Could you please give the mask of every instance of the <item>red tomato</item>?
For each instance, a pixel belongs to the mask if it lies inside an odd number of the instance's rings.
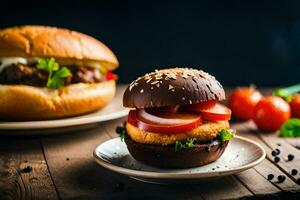
[[[190,131],[195,128],[201,125],[202,123],[201,116],[199,115],[187,113],[171,113],[167,115],[166,113],[161,114],[161,116],[156,112],[154,116],[152,113],[149,113],[144,110],[131,110],[129,113],[127,122],[135,126],[144,131],[146,131],[165,134],[169,134],[184,133]]]
[[[108,71],[105,76],[106,76],[106,80],[109,80],[107,81],[111,80],[115,80],[119,77],[117,75],[109,71]]]
[[[289,104],[281,98],[276,96],[271,96],[261,99],[258,104],[255,106],[253,119],[258,128],[263,131],[268,132],[273,132],[280,129],[280,128],[285,121],[290,118],[291,112]]]
[[[262,97],[261,93],[254,88],[250,87],[249,88],[243,87],[245,88],[239,88],[235,89],[229,98],[229,107],[232,111],[233,116],[239,119],[244,120],[248,120],[252,119],[254,110],[254,108],[259,101],[260,101]]]
[[[182,111],[183,110],[192,111],[200,111],[204,109],[208,109],[216,105],[217,101],[218,100],[211,100],[209,101],[196,104],[192,104],[186,105],[181,106]]]
[[[231,110],[225,106],[220,104],[216,104],[214,107],[207,109],[202,110],[201,113],[202,119],[210,121],[227,121],[231,119]]]
[[[291,100],[290,104],[292,115],[292,117],[300,118],[300,94],[296,94],[298,95],[294,95],[292,98],[292,102]]]

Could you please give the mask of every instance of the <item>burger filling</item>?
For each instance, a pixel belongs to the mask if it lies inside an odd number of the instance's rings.
[[[63,86],[78,83],[99,83],[108,80],[112,80],[116,79],[116,75],[108,71],[103,67],[97,68],[86,66],[80,66],[72,64],[65,66],[60,66],[58,62],[56,62],[54,58],[46,59],[39,59],[27,60],[23,58],[8,58],[0,60],[0,84],[15,85],[21,84],[26,85],[41,87],[48,87],[53,89],[57,89]]]
[[[231,115],[231,110],[214,100],[203,103],[172,107],[167,107],[147,109],[139,109],[130,111],[126,125],[126,132],[128,137],[136,142],[146,144],[166,146],[170,146],[174,145],[177,149],[180,145],[181,148],[191,147],[197,143],[208,143],[217,139],[219,140],[226,141],[230,140],[235,133],[229,129],[229,122]]]

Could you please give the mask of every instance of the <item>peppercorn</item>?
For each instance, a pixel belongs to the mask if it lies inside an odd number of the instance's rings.
[[[294,159],[294,155],[293,154],[289,154],[288,156],[288,160],[291,161]]]
[[[125,130],[123,126],[117,126],[116,129],[116,133],[121,133]]]
[[[274,158],[277,154],[277,153],[274,149],[271,153],[273,157],[274,155]]]
[[[298,174],[298,170],[296,169],[292,169],[291,174],[294,176]]]
[[[280,150],[277,148],[275,149],[276,155],[279,155],[280,154]]]
[[[274,162],[277,163],[281,160],[280,159],[277,155],[274,159]]]
[[[286,178],[284,175],[279,175],[277,178],[279,182],[280,183],[284,182]]]
[[[269,174],[267,178],[268,180],[272,180],[274,177],[274,175],[273,174]]]

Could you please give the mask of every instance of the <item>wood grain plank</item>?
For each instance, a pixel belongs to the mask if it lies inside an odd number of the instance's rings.
[[[21,139],[16,137],[2,137],[0,143],[0,200],[11,199],[59,199],[53,183],[50,176],[43,154],[40,143],[38,139],[31,139],[25,138]]]
[[[49,167],[55,183],[60,194],[61,199],[117,199],[121,198],[130,199],[150,199],[157,198],[161,196],[166,199],[183,198],[190,197],[185,191],[189,191],[189,187],[179,190],[174,191],[173,187],[153,185],[142,183],[137,181],[102,168],[98,165],[97,165],[92,156],[92,153],[96,146],[110,138],[105,132],[103,126],[100,126],[92,130],[86,131],[83,133],[77,133],[43,139],[44,150]],[[114,123],[119,124],[120,120]]]
[[[260,139],[260,134],[255,133],[257,132],[253,132],[254,128],[252,122],[245,122],[243,123],[235,123],[231,126],[238,131],[237,132],[237,133],[242,136],[246,137],[255,141],[259,143],[266,151],[267,155],[267,159],[266,159],[259,165],[255,167],[255,171],[256,170],[266,179],[269,174],[273,174],[275,176],[273,180],[271,182],[279,188],[286,192],[290,191],[293,192],[298,192],[300,191],[300,187],[294,180],[289,177],[282,183],[279,183],[277,180],[278,175],[285,175],[286,171],[282,169],[277,167],[272,161],[273,161],[273,157],[271,154],[272,150],[264,141]]]
[[[235,175],[255,196],[268,196],[272,195],[273,196],[281,192],[281,190],[275,186],[270,182],[263,176],[254,169],[250,169]]]
[[[300,170],[299,168],[300,164],[300,150],[291,145],[282,138],[278,137],[275,135],[262,135],[258,136],[271,148],[273,149],[277,148],[281,151],[279,157],[281,158],[279,162],[275,164],[279,167],[284,170],[289,177],[296,182],[298,178],[300,181],[300,174],[294,175],[296,176],[291,175],[291,170],[294,169]],[[295,156],[295,157],[292,161],[288,161],[288,155],[291,154]],[[269,160],[273,160],[275,158],[271,155],[268,155]],[[276,145],[280,143],[280,146]]]

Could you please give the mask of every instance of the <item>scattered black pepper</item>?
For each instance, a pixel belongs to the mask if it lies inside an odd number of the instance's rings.
[[[215,170],[215,168],[212,168],[212,170]]]
[[[25,166],[27,167],[23,168],[22,172],[26,173],[30,173],[32,171],[32,167],[30,166]]]
[[[23,162],[27,163],[29,161],[26,160]]]
[[[267,178],[268,180],[272,180],[274,177],[274,175],[273,174],[269,174]]]
[[[298,170],[296,169],[292,169],[291,174],[294,176],[298,174]]]
[[[280,183],[284,182],[286,178],[284,175],[279,175],[277,178],[279,182]]]
[[[280,159],[277,155],[274,159],[274,162],[277,163],[281,160]]]
[[[288,156],[288,160],[291,161],[294,159],[294,155],[293,154],[289,154]]]
[[[116,133],[120,133],[119,134],[123,132],[125,130],[123,126],[117,126],[116,129]]]
[[[277,143],[277,146],[281,146],[281,143]]]
[[[71,159],[67,158],[65,159],[68,161]]]

